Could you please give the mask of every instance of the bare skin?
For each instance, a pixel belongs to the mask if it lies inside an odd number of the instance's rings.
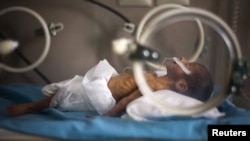
[[[123,73],[123,74],[112,77],[108,83],[108,86],[113,96],[117,102],[117,103],[111,110],[104,114],[102,115],[105,116],[113,116],[122,111],[125,110],[127,104],[137,98],[141,96],[141,95],[140,91],[139,91],[134,78],[133,73]],[[50,102],[52,98],[53,97],[48,97],[40,101],[29,103],[12,105],[8,107],[9,115],[13,116],[40,111],[44,109],[49,108]],[[154,73],[148,72],[144,74],[146,75],[145,76],[148,81],[149,86],[154,90],[166,89],[168,85],[165,83],[169,83],[169,81],[164,80],[167,78],[163,77],[157,77]]]
[[[109,82],[108,85],[111,91],[113,96],[117,101],[116,105],[109,111],[102,116],[113,116],[123,111],[129,103],[142,95],[137,86],[135,81],[134,76],[132,73],[126,73],[121,75],[113,77]],[[167,77],[157,77],[156,74],[152,73],[148,72],[150,73],[145,73],[145,77],[149,85],[153,91],[165,89],[167,89],[171,82],[167,80]],[[121,80],[125,80],[126,81],[121,81]]]
[[[124,73],[113,77],[109,80],[108,85],[109,88],[113,96],[117,103],[116,104],[111,110],[103,114],[103,116],[114,116],[125,110],[128,103],[129,103],[142,95],[139,90],[132,72],[128,73]],[[166,66],[168,70],[168,74],[159,78],[155,73],[151,72],[145,72],[145,77],[150,88],[154,91],[165,89],[170,89],[174,87],[180,91],[184,91],[188,90],[188,87],[185,81],[182,77],[184,73],[180,67],[173,61],[173,62],[168,63]],[[47,97],[47,98],[37,102],[28,103],[24,104],[15,104],[8,107],[9,114],[10,116],[14,116],[40,111],[49,107],[52,97]],[[198,69],[196,66],[189,63],[187,61],[185,58],[180,58],[181,62],[191,71]]]
[[[11,105],[8,107],[8,111],[10,116],[16,116],[29,113],[36,112],[36,111],[40,111],[49,107],[50,102],[52,98],[53,97],[48,97],[40,101],[30,103],[18,104]]]

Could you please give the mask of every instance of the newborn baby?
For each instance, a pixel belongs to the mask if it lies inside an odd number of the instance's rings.
[[[95,111],[104,116],[114,116],[124,111],[129,103],[141,96],[141,94],[136,83],[132,72],[126,72],[119,75],[114,68],[105,59],[100,61],[97,65],[92,68],[83,76],[76,75],[74,78],[65,81],[44,86],[41,91],[48,97],[45,99],[40,101],[29,103],[12,105],[8,107],[9,113],[11,116],[15,116],[27,113],[39,111],[49,107],[52,107],[62,111]],[[213,84],[209,73],[203,65],[196,63],[188,63],[184,58],[176,59],[166,64],[167,74],[158,76],[155,72],[149,71],[145,71],[145,77],[149,85],[153,91],[168,89],[184,95],[192,97],[202,101],[209,99],[213,89]]]

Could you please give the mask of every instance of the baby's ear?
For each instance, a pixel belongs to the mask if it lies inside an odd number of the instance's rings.
[[[180,80],[176,81],[175,86],[179,91],[184,92],[188,90],[187,82],[183,79],[178,79]]]

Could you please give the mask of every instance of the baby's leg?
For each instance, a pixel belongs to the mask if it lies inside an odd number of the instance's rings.
[[[35,102],[22,104],[17,104],[11,105],[8,107],[8,111],[10,116],[16,116],[29,113],[40,111],[49,107],[51,99],[52,99],[52,95],[51,97],[48,97],[43,100]]]

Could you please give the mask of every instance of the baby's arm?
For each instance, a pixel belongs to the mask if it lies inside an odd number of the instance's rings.
[[[125,110],[127,105],[132,101],[137,98],[141,96],[141,94],[139,90],[137,88],[136,90],[132,92],[132,93],[125,97],[120,100],[111,110],[106,113],[103,114],[103,116],[115,116],[115,115],[120,113]]]
[[[137,98],[141,96],[141,92],[139,90],[133,75],[132,73],[125,73],[111,79],[109,83],[109,87],[114,97],[118,96],[122,96],[114,107],[109,111],[106,113],[102,115],[106,116],[112,116],[116,115],[125,110],[128,104]],[[158,90],[165,89],[166,83],[167,81],[162,76],[161,78],[157,77],[157,75],[151,72],[145,72],[145,77],[148,83],[149,87],[154,91]]]
[[[137,86],[134,78],[133,73],[125,73],[118,75],[111,77],[111,78],[108,83],[109,90],[111,91],[113,97],[115,98],[116,102],[117,102],[122,99],[122,98],[127,96],[131,94],[133,91],[137,89]]]
[[[116,100],[117,102],[123,98],[129,95],[138,88],[137,84],[135,80],[134,75],[133,73],[122,73],[122,74],[115,76],[114,76],[109,80],[108,85],[109,88],[113,96]],[[160,86],[157,84],[158,78],[154,72],[145,72],[145,77],[149,84],[153,89],[157,89],[156,87]]]

